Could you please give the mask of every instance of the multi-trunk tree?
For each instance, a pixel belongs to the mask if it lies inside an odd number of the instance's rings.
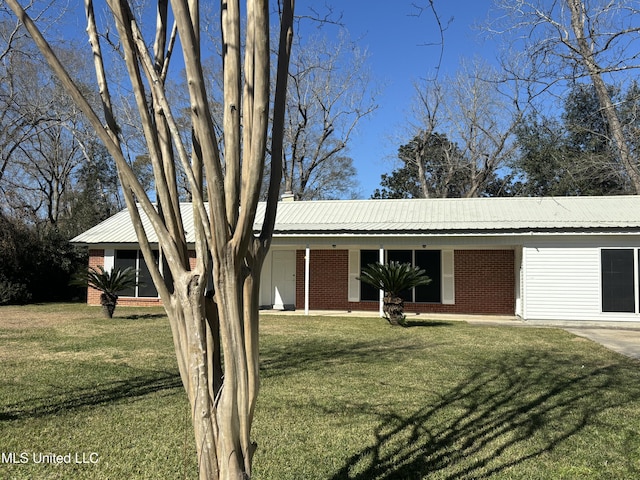
[[[43,36],[40,29],[17,0],[6,0],[7,4],[24,25],[72,99],[82,111],[116,163],[124,197],[147,265],[168,315],[174,340],[180,374],[191,406],[200,478],[234,480],[249,478],[255,446],[250,437],[259,385],[258,356],[258,289],[262,264],[271,240],[280,186],[283,131],[287,74],[292,38],[294,0],[278,1],[280,30],[275,88],[271,89],[270,8],[268,0],[248,0],[242,11],[246,17],[243,22],[239,0],[220,3],[223,80],[223,151],[214,127],[202,62],[203,52],[199,3],[195,0],[158,0],[154,27],[141,23],[148,15],[137,16],[133,5],[125,1],[106,0],[116,30],[103,37],[92,0],[86,0],[87,31],[95,65],[97,84],[103,108],[98,114]],[[126,159],[121,142],[118,110],[114,107],[108,73],[120,61],[130,77],[128,87],[136,105],[154,175],[156,198],[152,202]],[[170,66],[177,56],[185,71],[183,87],[189,97],[191,144],[187,146],[176,121],[176,113],[165,87]],[[178,162],[189,180],[195,218],[194,231],[186,233],[181,216],[176,170]],[[256,219],[268,138],[270,105],[274,110],[271,128],[271,176],[264,218]],[[159,244],[168,275],[156,264],[148,232],[142,226],[142,217],[147,217]],[[196,256],[194,264],[190,264],[188,239],[194,234]],[[253,232],[256,220],[262,224],[261,232]]]

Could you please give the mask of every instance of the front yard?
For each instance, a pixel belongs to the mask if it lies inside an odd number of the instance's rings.
[[[253,436],[259,445],[254,462],[254,480],[437,479],[627,479],[640,477],[640,364],[583,339],[555,329],[479,326],[414,317],[410,328],[390,328],[382,319],[269,316],[262,318],[262,386]],[[161,309],[118,308],[114,320],[101,319],[99,309],[74,304],[0,308],[0,479],[194,479],[196,470],[189,412],[177,373],[169,327]]]

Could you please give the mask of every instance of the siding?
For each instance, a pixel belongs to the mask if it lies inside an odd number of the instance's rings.
[[[601,313],[600,274],[600,251],[598,247],[545,247],[523,248],[524,299],[524,318],[535,320],[602,320],[608,317]]]

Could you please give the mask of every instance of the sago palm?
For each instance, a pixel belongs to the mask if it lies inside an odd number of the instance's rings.
[[[91,267],[86,271],[76,276],[74,283],[91,287],[101,292],[100,299],[104,314],[107,318],[112,318],[117,304],[118,297],[118,293],[128,288],[135,287],[137,276],[136,270],[131,267],[123,268],[114,268],[110,271],[107,271],[101,266],[96,267]]]
[[[402,263],[393,261],[387,264],[374,263],[366,266],[363,270],[359,279],[364,282],[376,288],[383,290],[384,294],[383,299],[383,311],[387,319],[391,325],[401,325],[404,321],[404,302],[401,296],[401,292],[417,286],[430,284],[431,279],[425,275],[425,271],[408,263]]]

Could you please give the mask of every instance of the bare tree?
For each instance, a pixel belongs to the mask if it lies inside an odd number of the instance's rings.
[[[522,114],[518,107],[517,96],[492,68],[482,63],[474,63],[471,67],[461,69],[456,76],[435,78],[416,86],[416,98],[414,105],[413,139],[401,152],[402,161],[416,165],[423,197],[456,195],[467,197],[475,197],[488,193],[499,194],[501,189],[496,187],[498,172],[508,165],[516,149],[515,131]]]
[[[283,157],[284,190],[292,193],[298,199],[306,200],[336,197],[346,194],[354,185],[355,170],[351,159],[346,154],[349,142],[359,122],[378,108],[371,87],[371,81],[366,65],[367,55],[355,47],[348,39],[345,33],[341,33],[334,44],[323,38],[305,39],[304,48],[298,48],[291,62]],[[298,38],[298,44],[303,40]]]
[[[191,405],[200,479],[236,480],[250,477],[255,446],[250,437],[259,384],[258,359],[258,290],[261,267],[272,237],[281,177],[282,144],[287,75],[292,34],[294,0],[280,1],[280,34],[271,149],[271,179],[262,230],[258,235],[253,232],[267,146],[270,99],[269,3],[265,0],[247,0],[244,41],[242,45],[240,1],[222,2],[220,11],[224,78],[224,166],[212,120],[202,65],[200,15],[198,1],[158,0],[154,39],[145,39],[140,25],[126,1],[106,0],[116,28],[121,52],[111,56],[110,62],[125,61],[154,172],[159,208],[155,208],[125,158],[120,141],[118,119],[110,95],[103,50],[92,0],[85,0],[89,35],[103,107],[103,116],[98,115],[54,53],[36,25],[17,0],[5,1],[25,26],[54,71],[116,161],[125,199],[142,251],[170,321],[181,378]],[[181,136],[165,88],[170,60],[179,53],[173,49],[178,37],[186,74],[185,88],[189,93],[193,144],[190,156]],[[196,261],[190,267],[186,232],[181,218],[175,162],[180,162],[189,179],[193,197]],[[174,283],[168,287],[155,261],[148,234],[142,226],[142,215],[149,219]],[[212,279],[213,290],[207,291],[208,279]],[[205,181],[207,198],[203,196]]]
[[[56,122],[32,136],[28,141],[22,142],[9,170],[9,179],[5,179],[5,184],[9,185],[6,197],[10,205],[16,209],[25,211],[34,223],[41,221],[53,226],[57,225],[59,219],[65,212],[66,198],[72,191],[73,174],[83,159],[79,145],[72,133],[61,123]]]
[[[497,4],[507,15],[491,27],[494,32],[508,36],[512,51],[514,44],[520,52],[513,63],[518,68],[510,68],[510,73],[529,82],[530,88],[539,92],[548,91],[560,82],[574,83],[584,78],[589,79],[595,89],[600,106],[609,126],[612,143],[636,193],[640,193],[640,170],[637,158],[633,155],[632,140],[624,134],[626,129],[617,112],[607,84],[623,81],[622,75],[640,66],[638,59],[638,34],[640,27],[637,20],[639,11],[637,3],[631,0],[609,1],[599,0],[588,2],[581,0],[497,0]]]
[[[497,172],[508,164],[516,150],[515,137],[515,130],[522,117],[522,112],[518,106],[517,89],[502,80],[494,69],[483,63],[476,63],[462,70],[450,84],[450,97],[447,103],[448,116],[452,130],[452,138],[458,141],[464,157],[468,160],[470,180],[466,197],[476,197],[487,188],[488,183],[493,180]]]
[[[47,109],[50,99],[44,99],[40,94],[40,88],[35,88],[39,77],[38,71],[41,66],[33,51],[33,47],[25,44],[24,33],[20,26],[4,21],[0,23],[0,38],[4,47],[0,53],[0,190],[2,190],[2,180],[9,165],[9,161],[22,144],[38,132],[40,124],[47,118],[42,115]]]

